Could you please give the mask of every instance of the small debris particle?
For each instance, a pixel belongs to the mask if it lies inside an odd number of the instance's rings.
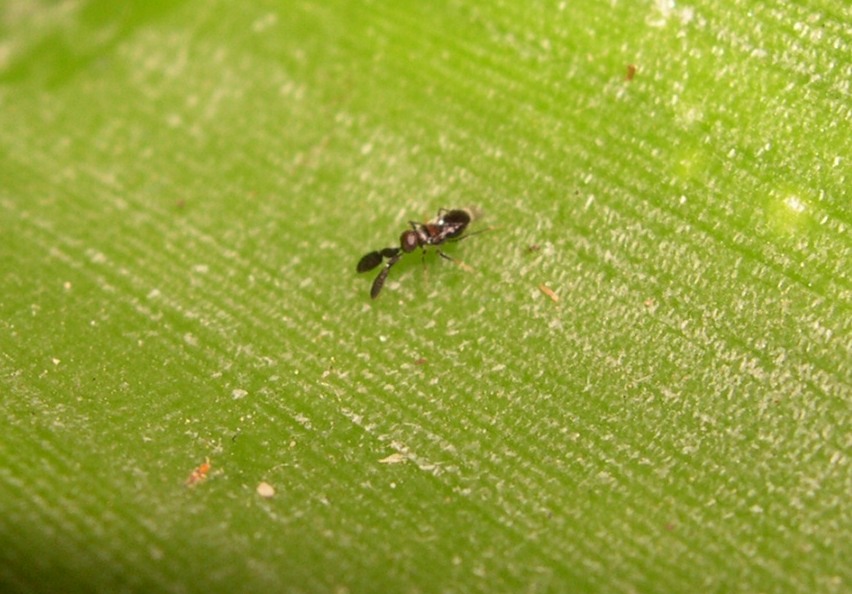
[[[72,283],[69,281],[65,281],[63,284],[63,286],[64,290],[68,291],[71,290],[72,286]]]
[[[538,287],[541,292],[545,295],[549,297],[553,302],[558,303],[559,301],[559,297],[553,290],[548,287],[543,283]]]
[[[379,463],[386,464],[397,464],[405,462],[406,458],[405,454],[399,453],[394,453],[380,460],[379,459]]]
[[[204,459],[206,461],[195,468],[185,482],[186,486],[192,487],[198,483],[203,481],[206,479],[209,472],[212,467],[208,459]]]
[[[627,67],[626,77],[625,80],[629,82],[633,80],[637,71],[637,68],[635,64],[628,64]]]
[[[420,358],[414,361],[414,365],[419,366],[425,365],[427,363],[427,359],[423,357]]]
[[[273,486],[268,483],[264,481],[259,483],[256,489],[257,494],[261,497],[266,498],[270,498],[274,496],[276,492]]]
[[[532,244],[527,247],[527,252],[530,253],[534,253],[540,251],[541,247],[539,244]]]
[[[51,359],[53,365],[58,366],[61,362],[61,360],[55,357]]]
[[[234,400],[242,399],[248,395],[248,393],[246,390],[237,388],[239,389],[233,389],[231,395]]]

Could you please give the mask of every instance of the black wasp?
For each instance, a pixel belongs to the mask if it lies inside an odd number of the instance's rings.
[[[432,222],[422,223],[414,221],[408,221],[411,228],[403,232],[400,236],[400,246],[387,248],[377,251],[370,252],[361,258],[357,265],[357,273],[365,272],[373,269],[378,266],[387,258],[387,262],[373,282],[370,294],[373,299],[378,296],[385,282],[390,270],[404,254],[409,253],[420,247],[425,252],[425,246],[437,246],[447,241],[458,241],[471,235],[463,235],[472,218],[467,210],[456,210],[440,209],[436,218]],[[437,253],[447,260],[456,261],[438,248]]]

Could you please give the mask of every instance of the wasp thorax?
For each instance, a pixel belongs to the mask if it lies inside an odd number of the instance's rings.
[[[419,242],[418,235],[415,231],[411,230],[407,230],[401,234],[400,239],[400,244],[403,251],[407,253],[411,252],[418,247]]]

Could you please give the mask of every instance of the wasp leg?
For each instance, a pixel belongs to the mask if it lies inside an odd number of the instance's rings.
[[[474,268],[457,259],[450,256],[441,250],[437,250],[438,254],[443,258],[455,264],[460,268],[468,272],[474,272]]]

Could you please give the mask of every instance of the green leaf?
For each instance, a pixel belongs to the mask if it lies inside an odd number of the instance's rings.
[[[4,591],[281,592],[849,591],[850,585],[850,399],[852,348],[850,282],[850,10],[847,2],[456,2],[201,2],[7,0],[0,8],[0,390],[0,585]],[[470,231],[487,231],[445,248],[462,266],[416,251],[395,265],[378,300],[368,297],[374,273],[355,274],[362,254],[397,245],[410,220],[428,221],[442,207],[477,211]]]

